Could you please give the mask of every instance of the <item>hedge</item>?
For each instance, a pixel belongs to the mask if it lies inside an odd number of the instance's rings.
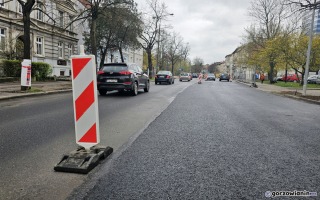
[[[9,77],[20,77],[21,75],[21,61],[17,60],[2,60],[2,63],[1,63],[3,70],[4,76]],[[51,68],[49,64],[41,62],[32,62],[31,64],[32,68],[31,72],[31,76],[36,78],[36,80],[44,80],[49,76],[51,72]]]

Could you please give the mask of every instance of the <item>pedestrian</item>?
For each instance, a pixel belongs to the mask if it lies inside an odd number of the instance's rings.
[[[262,85],[265,78],[264,74],[262,73],[261,72],[260,77],[260,78]]]

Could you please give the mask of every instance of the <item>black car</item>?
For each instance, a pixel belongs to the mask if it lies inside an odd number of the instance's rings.
[[[194,78],[198,78],[198,74],[197,73],[193,73],[192,76]]]
[[[206,80],[207,81],[211,80],[215,81],[215,75],[213,74],[208,74]]]
[[[129,65],[125,63],[108,63],[101,67],[97,74],[97,88],[101,96],[102,95],[106,95],[107,91],[117,90],[120,92],[129,91],[135,97],[138,93],[138,89],[144,89],[145,93],[149,91],[150,83],[149,78],[142,70],[138,65],[134,64]]]
[[[226,80],[229,82],[230,79],[228,74],[221,74],[219,80],[219,81]]]
[[[170,71],[160,71],[156,74],[155,79],[155,84],[161,83],[160,84],[164,82],[170,84],[174,84],[174,77]]]

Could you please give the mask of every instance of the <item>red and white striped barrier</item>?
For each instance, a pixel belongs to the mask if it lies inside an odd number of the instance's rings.
[[[100,142],[99,124],[98,105],[97,85],[96,74],[95,57],[92,55],[77,55],[71,57],[72,77],[73,96],[74,114],[75,123],[76,143],[86,149],[89,149]]]

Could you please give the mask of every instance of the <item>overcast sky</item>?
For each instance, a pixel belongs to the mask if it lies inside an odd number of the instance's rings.
[[[180,34],[186,43],[188,42],[191,48],[189,59],[193,60],[195,57],[199,57],[203,59],[205,64],[211,64],[214,62],[224,61],[226,55],[230,54],[239,46],[242,41],[242,37],[244,34],[244,28],[248,27],[251,23],[248,14],[248,9],[250,5],[250,0],[162,0],[167,6],[168,13],[174,13],[174,16],[169,16],[167,22],[173,26],[172,30]],[[141,12],[146,4],[146,0],[135,0],[138,4]]]

